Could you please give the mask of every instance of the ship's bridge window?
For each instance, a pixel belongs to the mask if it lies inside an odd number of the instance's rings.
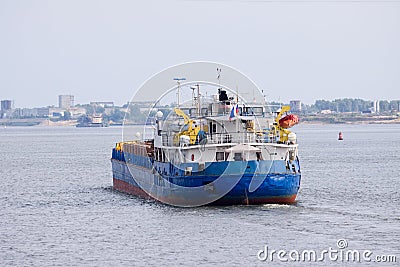
[[[245,107],[244,110],[244,114],[247,115],[262,115],[263,113],[263,107]]]
[[[262,115],[263,113],[263,108],[261,107],[254,107],[252,108],[253,110],[254,115]]]
[[[234,153],[234,161],[243,161],[243,153]]]
[[[216,133],[217,131],[217,125],[211,122],[210,123],[210,127],[211,133]]]
[[[223,152],[216,152],[216,160],[219,161],[224,161],[225,159],[225,153]]]

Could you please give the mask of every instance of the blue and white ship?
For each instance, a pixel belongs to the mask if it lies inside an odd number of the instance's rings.
[[[188,105],[177,105],[167,117],[162,111],[156,112],[156,125],[153,127],[151,137],[117,143],[112,152],[113,186],[116,190],[160,201],[171,205],[184,206],[254,204],[276,203],[281,204],[294,204],[300,185],[301,175],[296,134],[287,129],[297,123],[297,116],[292,114],[285,116],[291,109],[286,105],[274,112],[267,112],[265,104],[243,104],[236,95],[228,95],[226,90],[218,89],[218,93],[207,100],[200,98],[200,89],[198,84],[198,93]]]

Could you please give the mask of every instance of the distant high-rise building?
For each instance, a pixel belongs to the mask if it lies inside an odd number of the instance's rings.
[[[1,110],[3,111],[7,111],[12,109],[12,101],[10,100],[1,100]]]
[[[290,103],[290,107],[291,111],[298,112],[302,111],[301,110],[301,101],[299,100],[291,100]]]
[[[10,100],[1,100],[1,108],[0,117],[2,118],[6,116],[7,112],[11,110],[12,108],[12,101]]]
[[[62,108],[67,109],[73,107],[74,107],[74,96],[72,95],[59,95],[59,108]]]
[[[375,100],[373,103],[373,113],[379,113],[380,111],[379,100]]]

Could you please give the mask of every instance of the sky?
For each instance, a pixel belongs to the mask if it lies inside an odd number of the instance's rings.
[[[37,107],[57,104],[59,94],[71,94],[75,96],[75,103],[88,103],[92,101],[114,101],[118,106],[126,103],[145,80],[161,70],[180,63],[195,61],[209,61],[222,63],[239,70],[252,79],[265,93],[268,100],[287,102],[292,99],[299,99],[308,105],[318,99],[359,98],[368,100],[381,99],[393,100],[400,98],[400,0],[384,1],[365,1],[361,0],[337,1],[328,0],[236,1],[229,0],[211,1],[180,1],[174,0],[154,1],[114,0],[110,1],[92,0],[0,0],[0,99],[13,99],[15,107]]]

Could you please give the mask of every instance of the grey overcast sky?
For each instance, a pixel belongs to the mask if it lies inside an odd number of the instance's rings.
[[[203,60],[224,63],[242,71],[265,91],[269,100],[288,101],[292,99],[299,99],[306,103],[312,103],[317,99],[353,98],[374,99],[400,99],[400,1],[330,1],[325,0],[303,1],[181,1],[171,0],[157,1],[109,0],[0,0],[0,99],[13,99],[16,107],[26,107],[56,105],[58,94],[74,94],[76,103],[87,103],[91,101],[113,101],[119,105],[129,100],[137,88],[151,75],[169,66],[184,62]]]

